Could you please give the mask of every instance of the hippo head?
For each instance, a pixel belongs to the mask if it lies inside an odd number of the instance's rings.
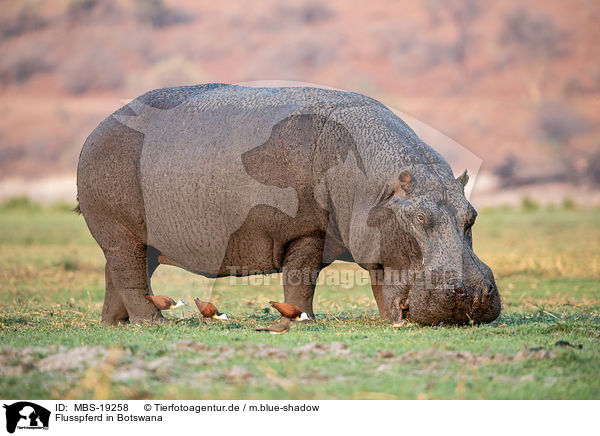
[[[455,180],[447,168],[435,173],[434,178],[428,173],[423,176],[402,171],[382,196],[381,203],[370,211],[368,224],[379,228],[381,237],[379,270],[385,315],[393,321],[397,321],[407,316],[419,323],[427,325],[449,324],[487,323],[497,319],[501,309],[500,298],[491,269],[478,258],[472,248],[472,229],[478,214],[464,195],[464,187],[469,180],[466,172]]]

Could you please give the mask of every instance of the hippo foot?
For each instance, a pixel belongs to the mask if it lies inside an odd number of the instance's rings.
[[[126,325],[130,323],[129,319],[114,319],[102,318],[102,323],[107,326],[119,326]]]
[[[162,316],[161,312],[157,312],[150,317],[144,316],[130,316],[129,321],[131,324],[142,325],[169,324],[172,321]]]

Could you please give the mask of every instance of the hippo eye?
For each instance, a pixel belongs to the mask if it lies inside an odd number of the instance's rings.
[[[416,217],[417,221],[421,222],[419,223],[424,223],[425,219],[425,215],[422,213],[417,213]]]

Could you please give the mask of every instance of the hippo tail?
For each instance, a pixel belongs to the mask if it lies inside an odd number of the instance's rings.
[[[80,204],[78,198],[78,194],[77,196],[77,202],[76,206],[71,210],[76,214],[81,215],[81,213]]]

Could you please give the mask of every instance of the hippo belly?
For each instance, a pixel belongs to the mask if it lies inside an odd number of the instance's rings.
[[[147,244],[156,248],[165,256],[190,271],[210,276],[223,275],[224,260],[231,238],[243,225],[252,209],[261,205],[268,205],[291,217],[296,216],[298,205],[296,190],[262,184],[246,173],[242,161],[243,153],[264,143],[271,133],[273,123],[286,116],[293,108],[286,106],[273,106],[258,112],[241,107],[237,108],[229,105],[199,112],[190,110],[184,104],[168,110],[144,106],[133,108],[137,116],[118,116],[119,121],[145,134],[140,161],[140,182],[143,198],[147,231]],[[231,243],[229,259],[234,265],[257,269],[273,269],[273,239],[263,230],[246,227]],[[249,255],[242,255],[244,246],[255,246]]]

